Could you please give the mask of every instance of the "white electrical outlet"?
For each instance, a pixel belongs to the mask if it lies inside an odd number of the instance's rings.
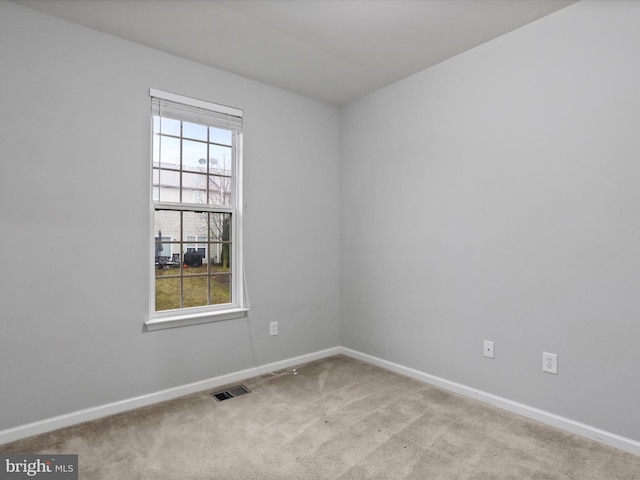
[[[549,373],[558,375],[558,361],[557,354],[543,352],[543,371]]]
[[[490,358],[494,358],[494,342],[492,341],[485,340],[484,343],[484,356]]]
[[[270,323],[270,328],[269,332],[270,336],[273,336],[278,335],[278,323],[277,321],[273,321],[271,322]]]

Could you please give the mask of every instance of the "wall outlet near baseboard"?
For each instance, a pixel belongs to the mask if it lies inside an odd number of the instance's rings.
[[[494,342],[492,341],[485,340],[484,343],[484,356],[490,358],[494,358]]]
[[[269,334],[270,336],[274,336],[278,335],[278,322],[276,321],[271,321],[270,324]]]
[[[557,354],[545,352],[543,352],[543,371],[549,373],[558,375],[558,361]]]

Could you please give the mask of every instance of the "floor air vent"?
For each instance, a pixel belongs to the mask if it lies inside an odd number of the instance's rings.
[[[226,390],[214,393],[211,395],[218,401],[222,401],[249,393],[251,393],[249,389],[242,385],[240,385]]]

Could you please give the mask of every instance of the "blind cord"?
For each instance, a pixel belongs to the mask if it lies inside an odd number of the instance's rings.
[[[261,375],[265,374],[259,364],[257,357],[255,346],[255,339],[251,319],[249,298],[246,279],[246,275],[243,264],[243,279],[245,303],[248,310],[246,317],[253,362],[255,367]],[[268,372],[271,376],[292,375],[297,375],[298,373],[296,368],[291,369],[279,372]]]

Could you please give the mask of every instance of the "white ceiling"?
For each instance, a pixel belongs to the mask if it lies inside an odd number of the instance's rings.
[[[574,0],[219,0],[13,0],[20,4],[110,34],[336,105],[342,105],[360,96],[401,79],[572,4]]]

